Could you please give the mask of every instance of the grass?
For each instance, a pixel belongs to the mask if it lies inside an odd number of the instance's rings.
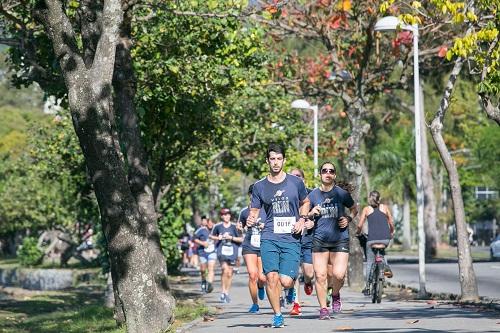
[[[197,318],[210,314],[209,308],[207,308],[202,300],[196,300],[189,299],[185,300],[178,300],[175,311],[175,321],[172,326],[167,332],[175,332],[178,328],[184,324],[189,322]]]
[[[3,289],[10,293],[7,298],[3,297],[1,288],[0,292],[0,332],[5,333],[88,333],[92,332],[113,333],[126,333],[125,328],[117,328],[113,315],[112,309],[105,308],[102,304],[103,284],[97,285],[84,285],[67,291],[30,291],[17,288]],[[209,314],[209,310],[202,301],[195,298],[192,294],[176,292],[177,304],[175,311],[175,321],[168,332],[173,332],[182,325],[204,315]]]
[[[11,299],[0,300],[0,332],[11,333],[23,333],[28,332],[51,333],[68,332],[66,333],[89,332],[124,333],[125,329],[118,329],[114,320],[112,310],[102,306],[102,293],[99,288],[85,287],[70,291],[59,292],[30,292],[22,291]]]
[[[405,250],[405,252],[400,245],[391,245],[387,251],[387,255],[409,256],[413,256],[418,257],[418,249]],[[457,259],[457,251],[456,247],[442,247],[438,249],[437,254],[435,259]],[[484,248],[471,247],[471,252],[473,260],[489,260],[490,257],[489,252],[484,250]]]

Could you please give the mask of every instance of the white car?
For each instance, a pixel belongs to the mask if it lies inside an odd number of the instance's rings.
[[[500,260],[500,235],[499,235],[491,242],[490,247],[490,257],[491,261],[493,261]]]

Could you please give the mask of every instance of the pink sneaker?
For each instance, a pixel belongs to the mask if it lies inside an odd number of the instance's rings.
[[[320,308],[319,320],[330,320],[330,316],[329,312],[327,308],[322,308],[321,310]]]
[[[336,294],[338,295],[333,295],[332,298],[332,311],[335,313],[340,313],[342,308],[342,303],[340,297],[340,293]]]

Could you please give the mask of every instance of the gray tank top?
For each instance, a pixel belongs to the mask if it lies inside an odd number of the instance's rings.
[[[377,240],[381,240],[390,239],[390,234],[387,216],[377,207],[371,214],[367,216],[368,226],[368,237],[367,241]]]

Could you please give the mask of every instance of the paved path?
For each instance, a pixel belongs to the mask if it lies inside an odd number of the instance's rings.
[[[461,294],[460,284],[458,280],[458,263],[428,263],[426,266],[426,288],[428,292]],[[500,262],[475,262],[473,264],[477,282],[479,295],[493,299],[500,300]],[[419,279],[418,264],[411,263],[395,263],[390,265],[394,273],[394,277],[392,282],[400,283],[413,288],[419,288]]]
[[[337,315],[331,321],[321,321],[317,320],[318,310],[315,295],[303,297],[303,315],[299,317],[293,317],[285,316],[285,327],[282,331],[288,333],[315,333],[345,331],[368,332],[434,332],[450,332],[454,333],[471,332],[500,332],[500,313],[475,307],[471,308],[459,307],[442,303],[430,304],[424,301],[405,301],[389,299],[402,299],[390,293],[383,300],[381,304],[372,304],[370,300],[359,293],[343,290],[342,297],[344,306],[342,313]],[[251,314],[247,313],[250,303],[246,284],[247,274],[243,273],[236,276],[231,293],[232,303],[223,305],[218,302],[220,287],[220,282],[216,281],[214,293],[203,296],[209,306],[214,306],[219,310],[213,321],[200,322],[195,326],[189,328],[189,332],[198,333],[253,332],[266,332],[271,331],[270,325],[272,317],[272,313],[266,299],[261,303],[261,314]]]

